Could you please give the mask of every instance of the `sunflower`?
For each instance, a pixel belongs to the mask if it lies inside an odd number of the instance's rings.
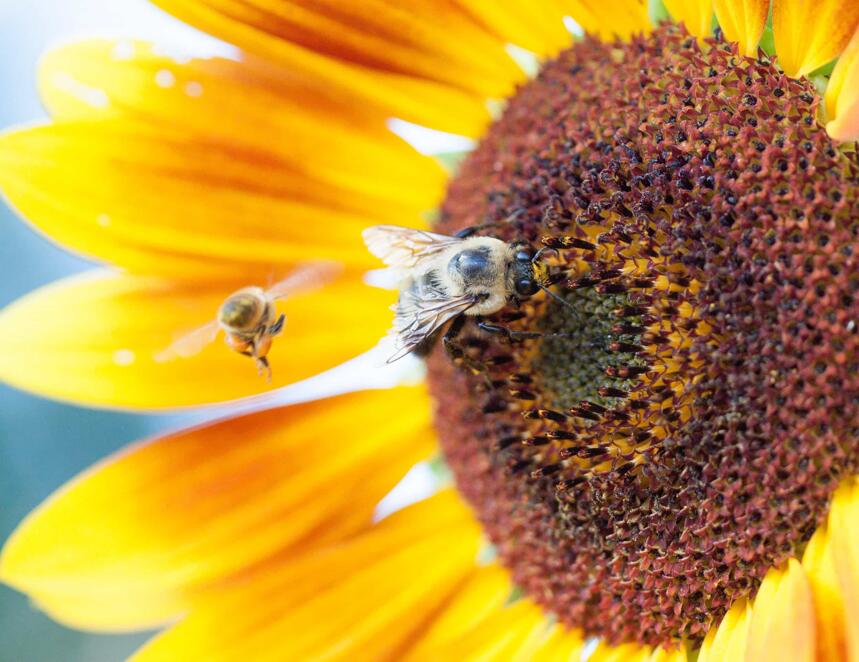
[[[230,417],[143,442],[96,466],[59,491],[21,524],[0,556],[0,576],[62,623],[103,632],[163,628],[133,660],[478,659],[517,660],[859,660],[859,227],[859,5],[850,1],[675,0],[649,8],[637,0],[513,2],[303,2],[158,0],[165,10],[241,49],[239,58],[176,60],[141,42],[87,41],[52,53],[43,62],[39,86],[55,121],[0,136],[0,187],[32,225],[67,247],[111,266],[30,294],[0,314],[3,379],[26,390],[89,405],[153,410],[228,401],[269,388],[235,355],[217,344],[182,362],[155,360],[177,331],[201,323],[235,287],[276,277],[286,266],[317,258],[342,262],[345,274],[334,284],[286,302],[287,328],[272,351],[276,387],[310,376],[372,346],[389,323],[389,294],[363,285],[359,275],[377,265],[360,244],[360,229],[379,222],[425,228],[427,211],[440,204],[433,228],[443,233],[484,224],[499,238],[544,247],[555,299],[540,294],[492,318],[506,332],[487,334],[466,325],[455,360],[439,349],[428,358],[428,386],[362,392]],[[390,118],[480,139],[449,182],[438,162],[420,155],[389,130]],[[380,506],[410,468],[438,456],[451,475],[433,495],[390,514]],[[541,65],[531,80],[517,62]]]

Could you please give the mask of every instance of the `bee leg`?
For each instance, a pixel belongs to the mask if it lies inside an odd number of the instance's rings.
[[[254,358],[258,372],[260,376],[266,375],[267,382],[271,383],[272,372],[267,357],[258,355],[258,341],[262,334],[251,342],[251,352],[242,352]]]
[[[285,315],[281,313],[277,320],[269,327],[267,332],[269,336],[273,336],[278,335],[282,330],[284,325],[285,319]]]
[[[272,373],[267,357],[254,356],[257,367],[259,376],[265,375],[268,382],[271,382]]]
[[[455,233],[454,236],[458,238],[464,239],[472,236],[481,229],[484,227],[480,225],[475,225],[473,226],[469,226]]]
[[[454,361],[465,358],[465,353],[464,349],[456,340],[464,325],[465,321],[465,317],[461,315],[454,319],[443,336],[442,341],[444,347],[449,356]]]
[[[491,382],[486,365],[473,359],[466,353],[465,349],[456,339],[463,327],[466,320],[465,316],[459,316],[453,321],[442,339],[443,346],[453,362],[466,368],[475,375],[483,375],[488,384],[491,388]]]
[[[510,329],[504,326],[488,323],[484,321],[478,321],[477,325],[480,329],[489,333],[504,335],[510,342],[515,342],[530,339],[542,338],[545,334],[538,332],[518,331]]]

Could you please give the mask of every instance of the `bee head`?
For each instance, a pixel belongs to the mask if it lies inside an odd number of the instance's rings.
[[[537,267],[534,262],[534,254],[527,245],[522,244],[513,246],[513,258],[509,270],[510,280],[512,284],[512,288],[517,297],[524,298],[530,297],[540,289],[539,279],[537,271]]]

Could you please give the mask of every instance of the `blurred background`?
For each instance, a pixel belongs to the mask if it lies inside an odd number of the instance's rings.
[[[148,417],[80,409],[29,396],[0,384],[0,540],[6,539],[18,521],[61,484],[93,462],[130,441],[176,423],[169,417]],[[181,24],[143,0],[0,0],[0,129],[45,118],[36,93],[35,74],[39,55],[50,47],[82,37],[101,36],[129,36],[153,39],[192,52],[210,52],[224,48],[217,42]],[[0,659],[4,662],[96,662],[124,660],[146,637],[142,635],[116,636],[92,635],[65,629],[34,610],[23,596],[0,585]],[[85,261],[72,257],[35,234],[0,201],[0,308],[36,287],[88,267]]]

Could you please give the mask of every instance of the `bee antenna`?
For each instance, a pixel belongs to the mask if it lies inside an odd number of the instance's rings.
[[[571,304],[553,292],[547,287],[537,282],[538,287],[545,292],[549,296],[562,305],[576,312],[576,310]]]
[[[558,254],[557,249],[552,248],[544,246],[539,249],[533,256],[531,259],[532,264],[537,262],[542,255],[546,252],[553,252]]]

